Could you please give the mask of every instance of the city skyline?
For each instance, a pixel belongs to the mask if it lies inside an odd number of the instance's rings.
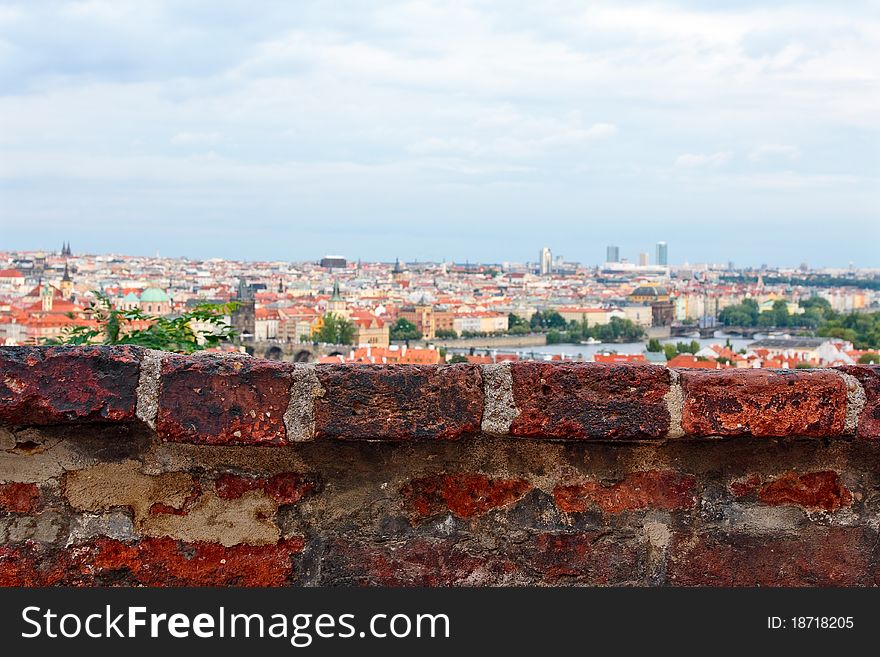
[[[735,262],[739,265],[877,266],[876,244],[880,236],[880,152],[877,125],[880,15],[872,3],[751,5],[700,8],[689,2],[569,3],[513,12],[502,3],[382,2],[330,13],[311,3],[264,2],[260,10],[224,3],[58,2],[7,2],[0,11],[0,41],[9,52],[1,69],[0,219],[3,249],[55,248],[54,235],[73,236],[78,247],[89,251],[295,261],[340,251],[386,262],[404,253],[421,260],[530,260],[544,243],[571,260],[599,263],[605,246],[614,243],[631,262],[661,239],[674,246],[670,262]]]

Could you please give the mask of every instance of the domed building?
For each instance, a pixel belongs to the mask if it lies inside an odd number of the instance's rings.
[[[629,303],[645,303],[668,302],[670,297],[669,293],[666,287],[658,285],[643,285],[636,288],[628,297]]]
[[[171,301],[167,294],[159,288],[153,287],[149,287],[142,292],[139,298],[139,307],[145,313],[153,315],[165,315],[171,313]]]

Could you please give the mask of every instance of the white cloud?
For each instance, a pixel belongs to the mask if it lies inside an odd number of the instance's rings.
[[[762,144],[751,151],[749,155],[750,160],[757,162],[778,157],[794,160],[799,158],[801,155],[800,149],[796,146],[783,144]]]
[[[687,153],[679,155],[673,164],[677,168],[714,168],[719,167],[727,163],[730,159],[732,154],[727,151],[723,151],[710,154],[697,154]]]
[[[25,208],[64,218],[93,203],[67,200],[57,190],[120,185],[119,203],[103,216],[98,203],[90,217],[109,220],[141,209],[145,198],[157,223],[173,226],[196,214],[201,201],[223,194],[258,199],[282,215],[314,198],[316,209],[340,203],[336,222],[356,221],[363,210],[380,230],[389,207],[410,218],[431,211],[503,227],[509,216],[531,209],[571,226],[583,221],[584,207],[615,229],[659,206],[676,207],[688,185],[704,185],[715,207],[745,206],[751,190],[776,188],[772,204],[760,193],[763,216],[792,216],[827,208],[845,227],[846,216],[863,217],[878,203],[869,172],[876,171],[876,118],[880,113],[880,20],[875,11],[820,4],[755,8],[735,3],[722,10],[671,0],[640,2],[557,0],[528,5],[472,0],[353,3],[340,13],[309,1],[261,3],[260,12],[235,8],[235,3],[145,3],[138,0],[20,1],[0,6],[0,176],[25,182],[3,197],[6,216],[26,216]],[[236,209],[209,207],[218,223],[240,221]]]
[[[180,132],[171,137],[171,143],[183,145],[194,144],[216,144],[221,141],[221,135],[216,132]]]

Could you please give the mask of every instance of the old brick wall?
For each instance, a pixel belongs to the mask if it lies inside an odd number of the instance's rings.
[[[131,348],[0,348],[0,585],[294,585],[813,585],[872,586],[880,581],[880,368],[864,366],[808,371],[745,370],[713,372],[635,365],[525,363],[482,366],[306,366],[235,356],[180,356]]]

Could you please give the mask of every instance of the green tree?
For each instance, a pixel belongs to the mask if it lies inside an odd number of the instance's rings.
[[[651,338],[647,345],[647,351],[654,353],[663,351],[663,347],[659,340],[655,338]]]
[[[234,311],[237,306],[235,302],[224,304],[202,304],[185,313],[173,318],[146,315],[141,309],[121,310],[114,308],[109,298],[104,293],[94,291],[96,300],[91,302],[86,310],[94,325],[68,327],[59,339],[47,340],[44,344],[84,345],[89,344],[116,345],[126,344],[179,353],[189,353],[218,346],[222,343],[233,340],[237,333],[225,322],[225,316]],[[145,328],[135,328],[144,322],[150,322]]]
[[[422,338],[422,334],[418,329],[416,325],[404,318],[399,318],[391,328],[390,331],[390,336],[391,340],[418,340]]]
[[[442,339],[454,339],[458,338],[458,334],[454,330],[450,329],[438,329],[435,333],[435,337]]]
[[[451,364],[460,363],[467,363],[468,361],[467,356],[460,354],[454,354],[447,362]]]
[[[356,328],[353,322],[340,315],[332,313],[325,313],[323,317],[322,327],[316,334],[316,339],[320,342],[331,344],[349,345],[353,343],[356,335]]]
[[[666,359],[669,360],[673,359],[678,353],[676,346],[670,343],[663,344],[663,349]]]
[[[560,329],[564,330],[567,326],[565,319],[555,310],[546,310],[544,311],[537,311],[532,317],[530,321],[530,325],[532,329],[542,330],[551,329]]]
[[[858,364],[880,364],[880,354],[876,353],[869,352],[861,355],[858,360]]]
[[[531,330],[529,323],[523,318],[513,313],[509,313],[508,318],[508,333],[514,335],[521,335],[529,333]]]

